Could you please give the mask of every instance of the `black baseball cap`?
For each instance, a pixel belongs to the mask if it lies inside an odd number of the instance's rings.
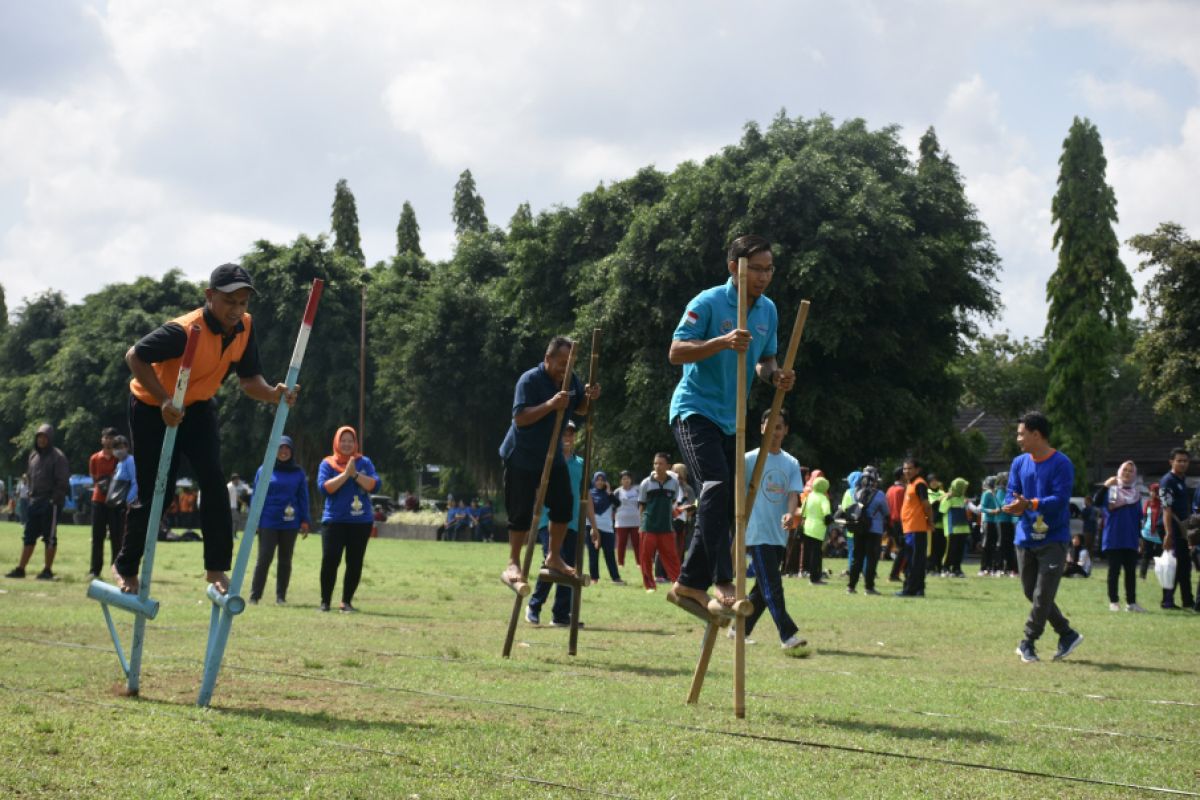
[[[239,265],[230,263],[219,265],[211,274],[209,287],[214,290],[227,293],[236,291],[243,288],[249,288],[253,293],[257,293],[253,285],[251,277],[247,271]]]

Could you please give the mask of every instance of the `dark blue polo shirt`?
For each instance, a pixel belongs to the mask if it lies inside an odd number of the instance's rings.
[[[518,427],[514,419],[522,410],[545,403],[559,391],[560,386],[551,379],[543,363],[521,375],[515,387],[512,413],[514,418],[500,447],[499,454],[506,463],[525,470],[540,472],[544,465],[556,416],[555,412],[548,414],[529,426]],[[583,400],[584,388],[578,377],[572,374],[570,383],[572,395],[567,407],[563,428],[568,420],[574,419],[576,409]],[[556,447],[554,458],[556,463],[565,465],[560,446]]]

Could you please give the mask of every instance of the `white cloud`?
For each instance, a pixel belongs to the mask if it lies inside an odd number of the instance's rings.
[[[1106,111],[1115,110],[1137,115],[1165,116],[1169,111],[1168,105],[1163,97],[1156,92],[1126,80],[1114,81],[1104,81],[1090,74],[1081,74],[1076,77],[1074,82],[1088,105],[1093,109]]]

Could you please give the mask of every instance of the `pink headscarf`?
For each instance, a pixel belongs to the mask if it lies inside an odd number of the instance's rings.
[[[1125,461],[1118,471],[1118,479],[1116,484],[1109,489],[1109,509],[1113,510],[1127,505],[1140,504],[1141,499],[1140,493],[1136,487],[1137,477],[1136,465],[1131,461]],[[1120,476],[1126,466],[1131,467],[1132,475],[1131,480],[1123,481]]]

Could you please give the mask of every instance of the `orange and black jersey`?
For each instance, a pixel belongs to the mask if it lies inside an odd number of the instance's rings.
[[[189,386],[186,403],[209,399],[230,372],[235,372],[239,377],[248,378],[263,374],[254,328],[249,314],[245,314],[230,333],[226,334],[218,321],[208,308],[204,307],[164,324],[145,336],[134,345],[134,354],[143,361],[153,365],[167,391],[174,386],[174,378],[187,341],[185,324],[202,321],[202,344],[197,351],[197,361],[193,367],[193,382]],[[154,403],[153,398],[144,397],[145,392],[135,378],[130,384],[133,394],[146,402]],[[221,372],[221,364],[229,365]]]

